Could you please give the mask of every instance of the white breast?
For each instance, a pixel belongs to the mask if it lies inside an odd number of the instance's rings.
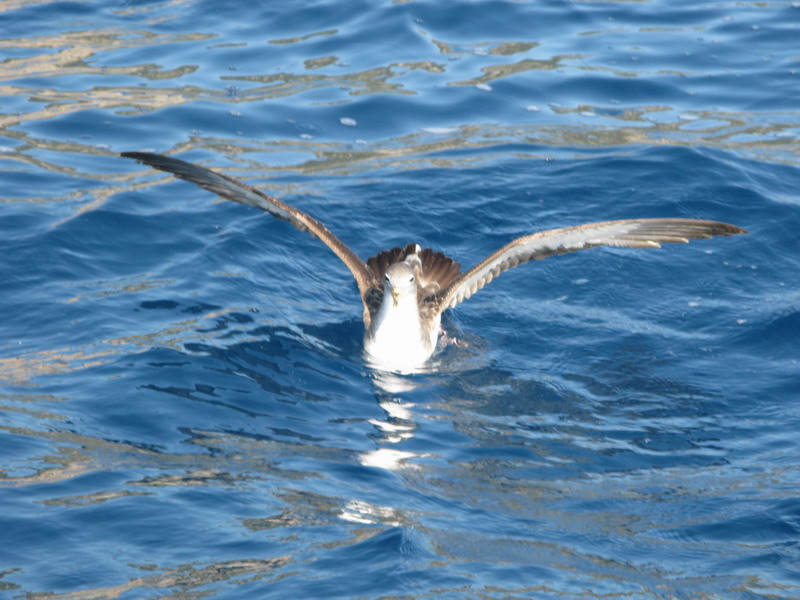
[[[370,360],[376,368],[394,371],[412,371],[422,366],[432,354],[435,348],[439,329],[439,317],[429,333],[424,333],[420,322],[419,309],[415,298],[408,297],[400,301],[396,307],[390,299],[385,300],[376,314],[370,330],[365,336],[364,346]]]

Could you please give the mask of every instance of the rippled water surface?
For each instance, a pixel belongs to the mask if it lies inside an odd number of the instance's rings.
[[[421,598],[788,599],[800,597],[800,143],[800,5],[791,2],[689,1],[346,2],[80,1],[17,0],[0,3],[0,312],[0,596],[17,599],[252,598]],[[447,252],[468,267],[524,232],[617,218],[674,216],[721,220],[746,228],[750,235],[703,240],[653,251],[601,249],[549,259],[512,270],[445,317],[447,335],[458,340],[438,354],[429,372],[403,377],[372,370],[361,357],[361,307],[350,273],[324,245],[284,223],[117,156],[128,149],[166,152],[222,170],[316,215],[363,257],[412,240]]]

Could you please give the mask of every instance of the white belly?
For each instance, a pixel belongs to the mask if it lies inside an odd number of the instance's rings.
[[[433,354],[438,336],[439,326],[438,317],[429,334],[423,334],[415,298],[412,303],[401,303],[394,307],[391,302],[386,302],[376,314],[372,330],[365,335],[364,344],[368,357],[374,367],[385,370],[398,371],[412,371],[418,369]]]

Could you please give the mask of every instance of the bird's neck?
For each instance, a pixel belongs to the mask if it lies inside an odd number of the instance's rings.
[[[396,305],[390,294],[386,293],[376,316],[375,330],[383,335],[390,336],[395,339],[410,338],[414,336],[418,339],[421,329],[421,325],[419,308],[416,298],[409,295],[402,298]]]

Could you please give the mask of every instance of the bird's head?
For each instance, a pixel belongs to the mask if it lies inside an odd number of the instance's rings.
[[[384,292],[391,297],[395,307],[406,297],[412,298],[416,300],[417,287],[416,274],[413,268],[405,263],[393,263],[387,267],[384,280]]]

